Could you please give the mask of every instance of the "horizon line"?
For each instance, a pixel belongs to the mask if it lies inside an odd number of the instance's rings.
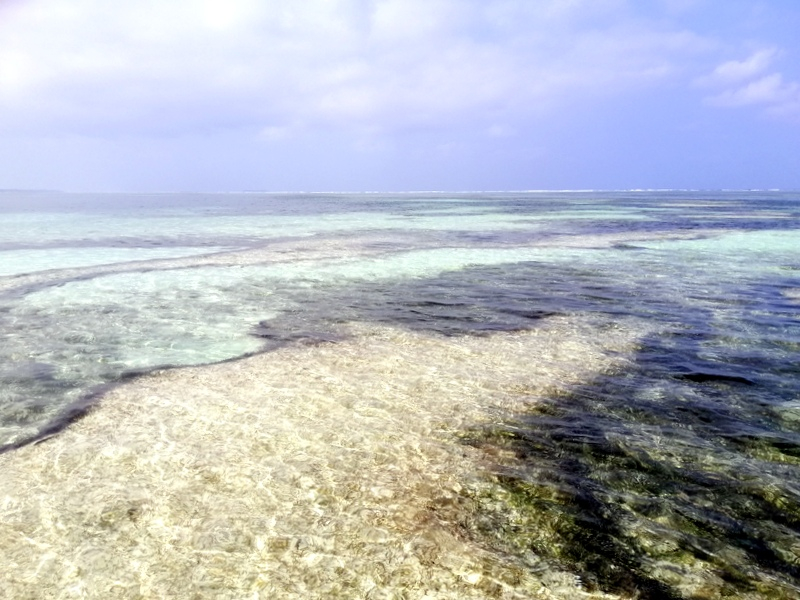
[[[155,190],[151,191],[113,190],[69,190],[30,188],[0,188],[0,193],[42,193],[65,194],[129,194],[152,195],[187,194],[263,194],[276,195],[283,194],[312,195],[335,194],[364,195],[397,194],[497,194],[520,193],[536,194],[543,193],[642,193],[667,192],[796,192],[800,189],[788,188],[610,188],[540,189],[454,190],[266,190],[229,190],[225,191],[215,190]]]

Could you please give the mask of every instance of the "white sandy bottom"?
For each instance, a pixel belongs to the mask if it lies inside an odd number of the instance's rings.
[[[339,343],[289,348],[230,363],[160,372],[108,392],[98,409],[57,437],[0,457],[0,596],[14,598],[588,598],[573,577],[553,571],[534,575],[513,557],[493,554],[469,528],[471,504],[463,490],[492,485],[485,466],[500,458],[459,442],[459,432],[516,414],[545,395],[620,365],[636,336],[631,328],[606,329],[599,337],[591,322],[550,318],[536,331],[480,337],[447,338],[354,324],[353,337]]]

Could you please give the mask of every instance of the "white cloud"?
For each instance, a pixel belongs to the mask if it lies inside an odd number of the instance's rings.
[[[705,40],[689,32],[662,28],[632,17],[626,0],[310,0],[289,3],[281,0],[144,0],[116,3],[99,0],[29,0],[0,10],[0,130],[95,135],[151,134],[168,135],[189,131],[246,128],[269,139],[285,138],[303,128],[351,128],[371,132],[420,127],[442,127],[474,123],[476,130],[508,125],[515,119],[598,95],[611,95],[675,75],[683,58],[702,50]]]
[[[800,119],[800,83],[786,80],[781,72],[768,72],[779,52],[773,48],[758,50],[745,60],[738,61],[734,60],[720,64],[712,73],[697,80],[698,84],[707,87],[715,87],[718,91],[704,99],[709,106],[732,108],[755,106],[762,108],[768,115],[791,120]]]
[[[748,80],[766,71],[778,54],[776,48],[765,48],[757,51],[747,58],[741,61],[733,60],[724,62],[715,68],[712,73],[697,80],[697,84],[708,86],[735,84]]]
[[[738,88],[727,90],[709,99],[710,103],[718,106],[731,107],[736,107],[754,105],[780,105],[798,98],[800,91],[800,84],[784,82],[781,73],[774,73],[750,82],[743,86]]]

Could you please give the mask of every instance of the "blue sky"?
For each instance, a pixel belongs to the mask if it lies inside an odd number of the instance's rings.
[[[800,3],[795,0],[140,0],[0,0],[0,188],[40,188],[76,191],[327,191],[693,188],[800,188]]]

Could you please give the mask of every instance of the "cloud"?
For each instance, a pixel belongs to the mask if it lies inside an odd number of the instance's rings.
[[[769,48],[756,51],[747,59],[739,61],[728,61],[719,65],[709,75],[696,79],[697,84],[707,87],[717,88],[716,92],[706,97],[705,102],[710,106],[726,108],[735,108],[756,106],[762,108],[767,115],[784,119],[800,121],[800,82],[786,81],[783,74],[777,71],[769,72],[773,62],[778,55],[777,49]]]
[[[702,51],[707,42],[689,31],[661,27],[636,16],[625,0],[310,0],[289,3],[281,0],[147,0],[111,4],[103,0],[28,0],[0,10],[0,130],[25,133],[72,134],[96,136],[173,135],[245,128],[266,139],[284,139],[308,129],[349,128],[362,133],[473,125],[478,130],[513,126],[513,122],[586,99],[614,95],[675,76],[686,56]]]
[[[747,58],[740,61],[733,60],[722,63],[713,70],[711,74],[697,79],[697,83],[708,86],[734,84],[750,79],[764,72],[770,65],[776,57],[778,53],[775,48],[765,48],[757,51]]]
[[[749,82],[743,86],[738,88],[727,90],[709,99],[710,103],[717,106],[730,107],[737,107],[755,105],[780,105],[797,99],[800,91],[800,85],[794,82],[786,83],[780,73],[774,73]]]

